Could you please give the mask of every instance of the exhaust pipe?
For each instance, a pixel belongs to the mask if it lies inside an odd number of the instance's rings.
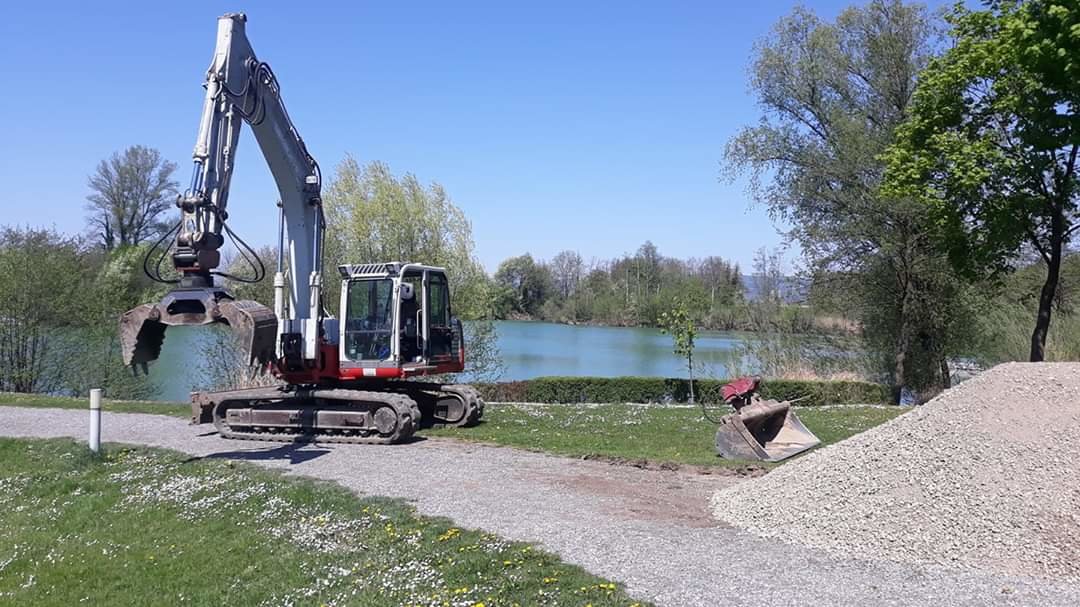
[[[248,353],[249,363],[263,365],[273,360],[275,353],[275,341],[277,333],[277,319],[272,310],[252,300],[234,300],[225,290],[218,288],[181,288],[168,293],[158,304],[143,304],[123,314],[120,319],[120,336],[124,364],[147,372],[147,364],[159,357],[166,330],[169,326],[195,326],[221,323],[229,326]]]

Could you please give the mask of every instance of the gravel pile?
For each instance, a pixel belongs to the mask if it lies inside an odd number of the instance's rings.
[[[716,517],[761,536],[808,545],[834,554],[958,568],[975,568],[1006,574],[1042,576],[1068,582],[1080,582],[1080,363],[1009,363],[994,368],[950,390],[911,413],[781,467],[763,477],[717,491],[711,503]]]

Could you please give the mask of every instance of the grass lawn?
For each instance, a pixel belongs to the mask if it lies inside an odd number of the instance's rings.
[[[746,462],[726,460],[718,457],[714,450],[715,425],[703,419],[700,408],[655,406],[611,405],[588,406],[574,405],[529,405],[499,404],[486,407],[481,425],[470,428],[427,429],[420,431],[420,436],[436,436],[491,443],[576,457],[597,456],[632,460],[705,466],[742,467]],[[798,407],[799,418],[826,444],[833,443],[885,422],[907,411],[909,407],[872,406]],[[190,406],[186,404],[139,401],[104,400],[104,411],[165,414],[185,418],[190,418]],[[87,399],[7,393],[0,393],[0,406],[49,407],[87,409]]]
[[[186,403],[147,401],[132,401],[103,399],[102,407],[104,411],[131,413],[142,413],[161,414],[190,419],[191,415],[191,405]],[[43,408],[89,409],[89,399],[21,393],[0,392],[0,406],[38,407]]]
[[[419,517],[411,507],[394,499],[359,498],[336,485],[289,477],[249,465],[216,460],[190,460],[175,452],[111,446],[99,458],[71,440],[0,440],[0,604],[53,606],[90,605],[429,605],[433,606],[594,605],[636,605],[621,588],[526,544],[507,542],[494,535],[454,528],[448,520]]]
[[[594,456],[708,466],[745,466],[746,462],[726,460],[718,457],[714,449],[715,425],[703,418],[700,408],[620,405],[579,406],[573,405],[489,405],[480,424],[472,428],[425,430],[423,434],[494,443],[570,456]],[[826,444],[833,443],[885,422],[911,409],[906,407],[844,406],[797,408],[799,419]]]

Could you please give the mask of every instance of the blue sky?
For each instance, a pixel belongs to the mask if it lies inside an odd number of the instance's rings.
[[[178,164],[177,181],[186,185],[202,97],[201,82],[213,48],[217,16],[230,10],[248,13],[248,35],[257,54],[274,68],[294,122],[328,176],[347,152],[363,161],[384,160],[398,173],[409,171],[424,181],[439,181],[473,222],[477,254],[490,271],[505,257],[528,252],[545,259],[564,249],[578,250],[586,259],[615,257],[651,239],[663,254],[678,257],[721,255],[749,267],[756,248],[782,242],[763,207],[752,207],[743,183],[720,181],[720,164],[726,139],[760,115],[747,89],[747,66],[753,43],[794,6],[791,1],[715,2],[259,2],[17,3],[6,6],[0,26],[0,112],[5,127],[0,159],[4,224],[52,225],[71,234],[84,230],[86,179],[100,159],[131,144],[153,145]],[[250,134],[245,129],[230,199],[231,226],[252,243],[271,243],[275,237],[277,190]],[[826,0],[806,4],[829,19],[850,2]]]

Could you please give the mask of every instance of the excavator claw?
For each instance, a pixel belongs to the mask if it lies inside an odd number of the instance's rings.
[[[195,326],[221,323],[229,326],[248,353],[250,364],[264,365],[274,359],[277,320],[272,310],[252,300],[234,300],[224,290],[213,288],[181,288],[170,292],[158,304],[143,304],[123,314],[120,320],[120,335],[124,364],[147,371],[147,363],[158,358],[168,326]]]
[[[780,461],[817,446],[821,442],[799,419],[788,401],[762,400],[757,392],[761,379],[754,377],[746,377],[727,384],[723,389],[724,400],[734,408],[735,412],[720,419],[715,441],[718,454],[725,458],[773,462]]]

